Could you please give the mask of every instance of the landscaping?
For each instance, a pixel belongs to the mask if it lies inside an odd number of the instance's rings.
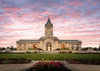
[[[6,57],[3,59],[4,58],[0,59],[0,64],[18,64],[22,63],[20,64],[26,63],[30,63],[32,61],[29,59],[22,59],[24,58],[16,59],[17,58],[13,59],[9,59]]]
[[[71,63],[87,63],[87,62],[91,64],[100,64],[100,55],[94,54],[69,54],[71,53],[67,54],[66,53],[56,54],[43,54],[31,53],[28,53],[24,54],[0,54],[0,63],[3,61],[13,60],[17,61],[22,59],[26,60],[24,59],[28,60],[26,59],[33,60],[43,60],[41,59],[48,60],[66,60]]]
[[[33,67],[31,67],[25,71],[71,71],[71,70],[64,66],[64,64],[58,61],[39,61],[41,62],[37,62],[34,66],[33,64]]]

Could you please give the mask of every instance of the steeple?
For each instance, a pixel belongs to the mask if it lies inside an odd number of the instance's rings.
[[[47,23],[50,23],[51,25],[50,17],[48,17],[48,19]]]
[[[51,26],[49,25],[53,26],[52,22],[51,24],[50,16],[49,15],[47,23],[45,24],[45,28],[47,25]]]
[[[45,25],[45,36],[53,36],[53,25],[50,20],[50,17],[48,17],[47,23]]]

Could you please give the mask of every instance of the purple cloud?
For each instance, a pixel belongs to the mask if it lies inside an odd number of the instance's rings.
[[[37,39],[44,35],[44,26],[47,21],[48,15],[50,15],[51,20],[54,25],[54,35],[61,39],[78,39],[82,41],[83,42],[83,46],[98,46],[100,43],[99,39],[100,35],[100,0],[19,0],[21,1],[13,0],[0,0],[0,46],[6,47],[9,46],[13,45],[16,46],[16,41],[20,39]],[[60,33],[59,35],[57,34]],[[26,34],[27,32],[27,36]]]

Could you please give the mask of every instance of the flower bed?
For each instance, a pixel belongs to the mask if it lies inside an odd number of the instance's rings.
[[[10,60],[4,61],[6,60],[0,60],[0,64],[12,64],[25,63],[30,63],[32,61],[30,60],[17,60],[19,61],[14,60]]]
[[[70,63],[81,64],[91,64],[100,65],[100,61],[94,61],[82,60],[66,60]]]
[[[0,59],[0,64],[12,64],[25,63],[30,63],[32,61],[29,59],[10,59],[6,60],[4,59]]]
[[[45,62],[46,61],[41,61],[39,62],[34,65],[32,65],[34,66],[26,70],[27,71],[71,71],[71,70],[65,67],[64,64],[58,61],[51,61]]]

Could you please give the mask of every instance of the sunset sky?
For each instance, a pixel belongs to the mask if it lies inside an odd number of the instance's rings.
[[[54,28],[53,27],[54,33],[53,31],[54,36],[58,37],[59,39],[74,40],[78,40],[82,41],[82,47],[90,46],[94,47],[98,47],[100,43],[100,0],[0,0],[0,47],[3,47],[12,46],[12,45],[16,47],[16,41],[22,39],[38,39],[42,36],[44,36],[44,30],[46,22],[47,22],[48,16],[49,15]]]

